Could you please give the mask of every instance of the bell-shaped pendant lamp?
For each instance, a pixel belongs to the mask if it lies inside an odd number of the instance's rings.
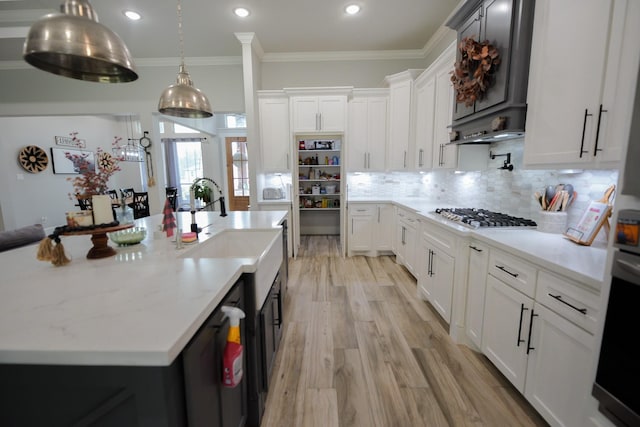
[[[187,118],[204,118],[211,117],[213,114],[209,99],[199,89],[195,88],[184,64],[184,47],[182,27],[182,13],[180,0],[178,0],[177,8],[178,24],[178,29],[180,40],[180,49],[181,61],[176,84],[171,85],[162,92],[158,105],[158,109],[160,113],[172,116]]]
[[[61,13],[48,14],[34,23],[29,30],[23,49],[23,58],[30,64],[39,69],[66,77],[88,81],[114,83],[129,82],[137,79],[138,75],[129,50],[118,35],[98,22],[97,15],[87,0],[66,0],[60,7]]]

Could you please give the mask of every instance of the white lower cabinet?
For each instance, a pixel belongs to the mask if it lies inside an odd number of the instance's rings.
[[[417,262],[418,274],[418,297],[426,298],[447,324],[451,324],[454,295],[454,288],[456,268],[458,246],[456,237],[443,228],[421,220],[419,253]]]
[[[451,318],[455,264],[455,258],[446,253],[431,241],[423,238],[421,244],[420,255],[421,259],[416,263],[419,265],[418,284],[419,292],[427,299],[446,322],[450,324]]]
[[[594,335],[583,327],[591,325],[591,317],[599,314],[592,311],[594,293],[577,283],[537,268],[525,261],[491,248],[486,287],[481,345],[483,353],[522,394],[551,426],[581,426],[587,423],[588,404],[592,380],[590,374],[594,360]]]
[[[474,240],[468,244],[469,250],[469,263],[467,283],[467,294],[465,331],[468,338],[478,349],[482,348],[482,332],[485,302],[485,295],[489,256],[489,250],[488,246],[480,242]]]
[[[527,350],[530,315],[533,308],[533,299],[519,292],[490,275],[487,278],[487,283],[482,341],[482,351],[487,357],[520,392],[524,390],[527,362]]]
[[[536,410],[553,426],[582,426],[586,424],[585,413],[588,401],[580,391],[589,390],[592,380],[589,374],[592,368],[594,340],[593,336],[540,304],[535,303],[533,311],[534,319],[531,335],[524,395]]]
[[[415,214],[403,209],[397,209],[396,214],[396,224],[395,247],[396,262],[405,266],[411,273],[415,277],[419,276],[415,267],[416,263],[416,257],[418,221]]]
[[[384,203],[380,204],[372,204],[350,203],[348,210],[348,255],[361,254],[376,256],[382,252],[390,252],[392,249],[392,244],[394,233],[394,210],[392,205]]]

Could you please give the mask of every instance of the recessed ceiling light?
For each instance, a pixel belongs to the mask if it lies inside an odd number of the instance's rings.
[[[359,5],[353,4],[349,5],[345,8],[345,11],[347,14],[354,15],[360,12],[361,9]]]
[[[123,13],[127,18],[131,20],[136,21],[141,19],[141,15],[137,12],[130,10],[127,10],[123,11]]]
[[[250,13],[248,9],[240,7],[234,9],[234,13],[236,16],[244,18],[245,17],[249,16]]]

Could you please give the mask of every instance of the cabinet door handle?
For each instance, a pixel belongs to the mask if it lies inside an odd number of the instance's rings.
[[[422,149],[420,149],[419,152],[419,159],[418,166],[421,167],[423,166],[423,154],[424,150]]]
[[[561,295],[554,295],[550,293],[548,293],[549,296],[568,306],[573,309],[585,315],[587,314],[587,309],[585,308],[579,308],[563,300]]]
[[[582,136],[580,148],[580,153],[579,157],[582,158],[584,153],[586,153],[589,151],[584,150],[584,142],[586,130],[586,126],[587,118],[593,115],[589,113],[588,114],[588,109],[585,109],[583,124]]]
[[[352,236],[354,232],[354,219],[352,218],[351,232]]]
[[[379,224],[380,222],[380,208],[378,205],[377,210],[378,216],[377,214],[378,219],[377,220]]]
[[[477,252],[483,252],[483,250],[476,247],[477,246],[469,245],[469,249],[470,248]]]
[[[528,336],[527,349],[526,354],[528,355],[530,352],[530,350],[535,350],[535,348],[531,346],[531,339],[532,331],[533,319],[539,315],[535,314],[533,308],[531,313],[529,329]]]
[[[525,339],[521,339],[522,325],[522,323],[524,315],[524,311],[528,310],[529,309],[525,307],[523,303],[521,305],[520,319],[519,323],[519,327],[517,341],[517,346],[519,347],[522,342],[523,344],[524,340]]]
[[[274,320],[275,325],[277,326],[281,326],[283,322],[282,300],[282,296],[281,292],[277,292],[279,293],[274,294],[274,298],[276,298],[277,302],[278,315],[277,316]]]
[[[608,110],[603,109],[603,105],[601,103],[599,107],[599,112],[597,124],[596,135],[594,152],[594,156],[597,156],[598,151],[602,151],[602,149],[598,148],[599,136],[601,123],[602,113],[604,112],[608,112]]]
[[[402,228],[402,237],[401,242],[404,246],[405,242],[406,244],[405,239],[405,232],[406,230],[404,226]]]
[[[403,156],[403,168],[406,168],[407,164],[407,153],[405,149]]]
[[[370,159],[370,153],[371,152],[367,153],[367,168],[369,169],[371,168]]]
[[[520,275],[517,273],[513,273],[507,270],[505,267],[501,266],[495,265],[496,267],[497,268],[501,270],[515,278],[516,278]]]
[[[434,271],[434,258],[435,252],[432,250],[430,250],[430,275],[431,277],[434,276],[435,272]]]
[[[323,126],[322,119],[322,113],[318,113],[319,121],[319,123],[318,130],[322,130],[322,124]]]

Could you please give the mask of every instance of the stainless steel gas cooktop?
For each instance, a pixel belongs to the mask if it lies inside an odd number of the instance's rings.
[[[537,227],[536,222],[532,220],[491,211],[483,209],[467,208],[444,208],[440,209],[436,209],[435,213],[447,219],[472,228],[497,227]]]

